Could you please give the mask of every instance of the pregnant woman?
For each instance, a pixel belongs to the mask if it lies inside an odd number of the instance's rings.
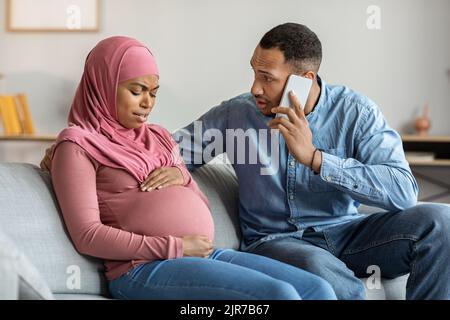
[[[78,252],[104,259],[111,297],[124,299],[336,299],[329,284],[322,279],[303,270],[265,257],[228,249],[213,249],[214,226],[207,201],[183,163],[177,146],[169,132],[160,126],[145,123],[154,106],[159,84],[159,74],[155,60],[150,50],[138,41],[127,37],[112,37],[99,42],[86,59],[84,71],[69,114],[69,126],[60,133],[53,149],[51,172],[54,188],[71,238]]]

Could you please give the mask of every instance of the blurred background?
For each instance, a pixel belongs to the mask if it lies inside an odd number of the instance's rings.
[[[445,150],[450,150],[450,48],[450,0],[386,0],[382,1],[346,0],[335,1],[329,0],[279,0],[275,1],[257,0],[121,0],[79,1],[52,0],[28,1],[0,0],[0,96],[26,94],[30,114],[34,128],[34,138],[15,139],[4,137],[0,141],[0,161],[19,161],[37,164],[54,137],[65,126],[70,104],[82,73],[85,58],[90,49],[103,38],[114,35],[126,35],[139,39],[151,48],[157,59],[161,74],[157,104],[148,121],[163,125],[171,131],[187,124],[220,102],[250,90],[253,74],[249,62],[255,47],[263,34],[276,25],[286,22],[297,22],[309,26],[321,40],[323,48],[323,62],[319,75],[329,84],[344,84],[368,96],[379,105],[389,124],[403,135],[409,151],[427,154],[414,154],[416,163],[413,167],[425,190],[423,197],[444,202],[449,200],[448,188],[450,160],[446,162]],[[61,16],[56,9],[61,7],[61,3],[67,6],[74,3],[85,11],[66,11],[62,29],[57,31],[59,21],[52,22],[55,16]],[[425,114],[428,122],[425,135],[417,139],[416,118]],[[83,20],[82,30],[69,30],[74,17]]]

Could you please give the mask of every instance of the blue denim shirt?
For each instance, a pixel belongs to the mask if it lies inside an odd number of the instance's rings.
[[[183,157],[189,169],[193,170],[209,161],[211,157],[204,158],[207,150],[213,157],[225,151],[234,168],[239,182],[239,207],[240,225],[243,236],[240,249],[247,250],[265,240],[287,236],[301,237],[304,230],[310,226],[316,231],[361,217],[356,208],[361,203],[397,212],[416,204],[418,187],[405,158],[400,135],[388,125],[377,105],[366,97],[344,86],[329,85],[320,79],[321,93],[315,108],[307,117],[313,136],[313,145],[324,151],[320,174],[315,174],[307,167],[297,162],[289,153],[281,134],[269,130],[266,136],[257,134],[268,130],[267,123],[272,119],[259,111],[252,95],[247,93],[224,102],[209,111],[199,118],[197,124],[192,123],[174,134],[175,140],[180,143]],[[231,133],[246,132],[245,141],[246,155],[242,155],[242,149],[232,142],[237,140]],[[251,150],[257,152],[257,161],[249,161]],[[197,137],[187,143],[187,134]],[[279,144],[272,144],[275,136],[279,138]],[[274,153],[278,158],[269,159]]]

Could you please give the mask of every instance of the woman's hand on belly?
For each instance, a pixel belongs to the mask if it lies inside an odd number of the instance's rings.
[[[182,237],[183,243],[183,256],[188,257],[199,257],[206,258],[212,253],[213,249],[212,241],[205,236],[199,235],[190,235]]]
[[[176,167],[163,167],[154,170],[146,179],[140,186],[141,191],[149,191],[175,185],[184,185],[184,178],[180,169]]]

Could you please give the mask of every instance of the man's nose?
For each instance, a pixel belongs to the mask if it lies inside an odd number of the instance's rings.
[[[257,81],[254,81],[252,86],[251,88],[251,92],[254,96],[263,95],[264,92],[262,88],[258,83]]]

